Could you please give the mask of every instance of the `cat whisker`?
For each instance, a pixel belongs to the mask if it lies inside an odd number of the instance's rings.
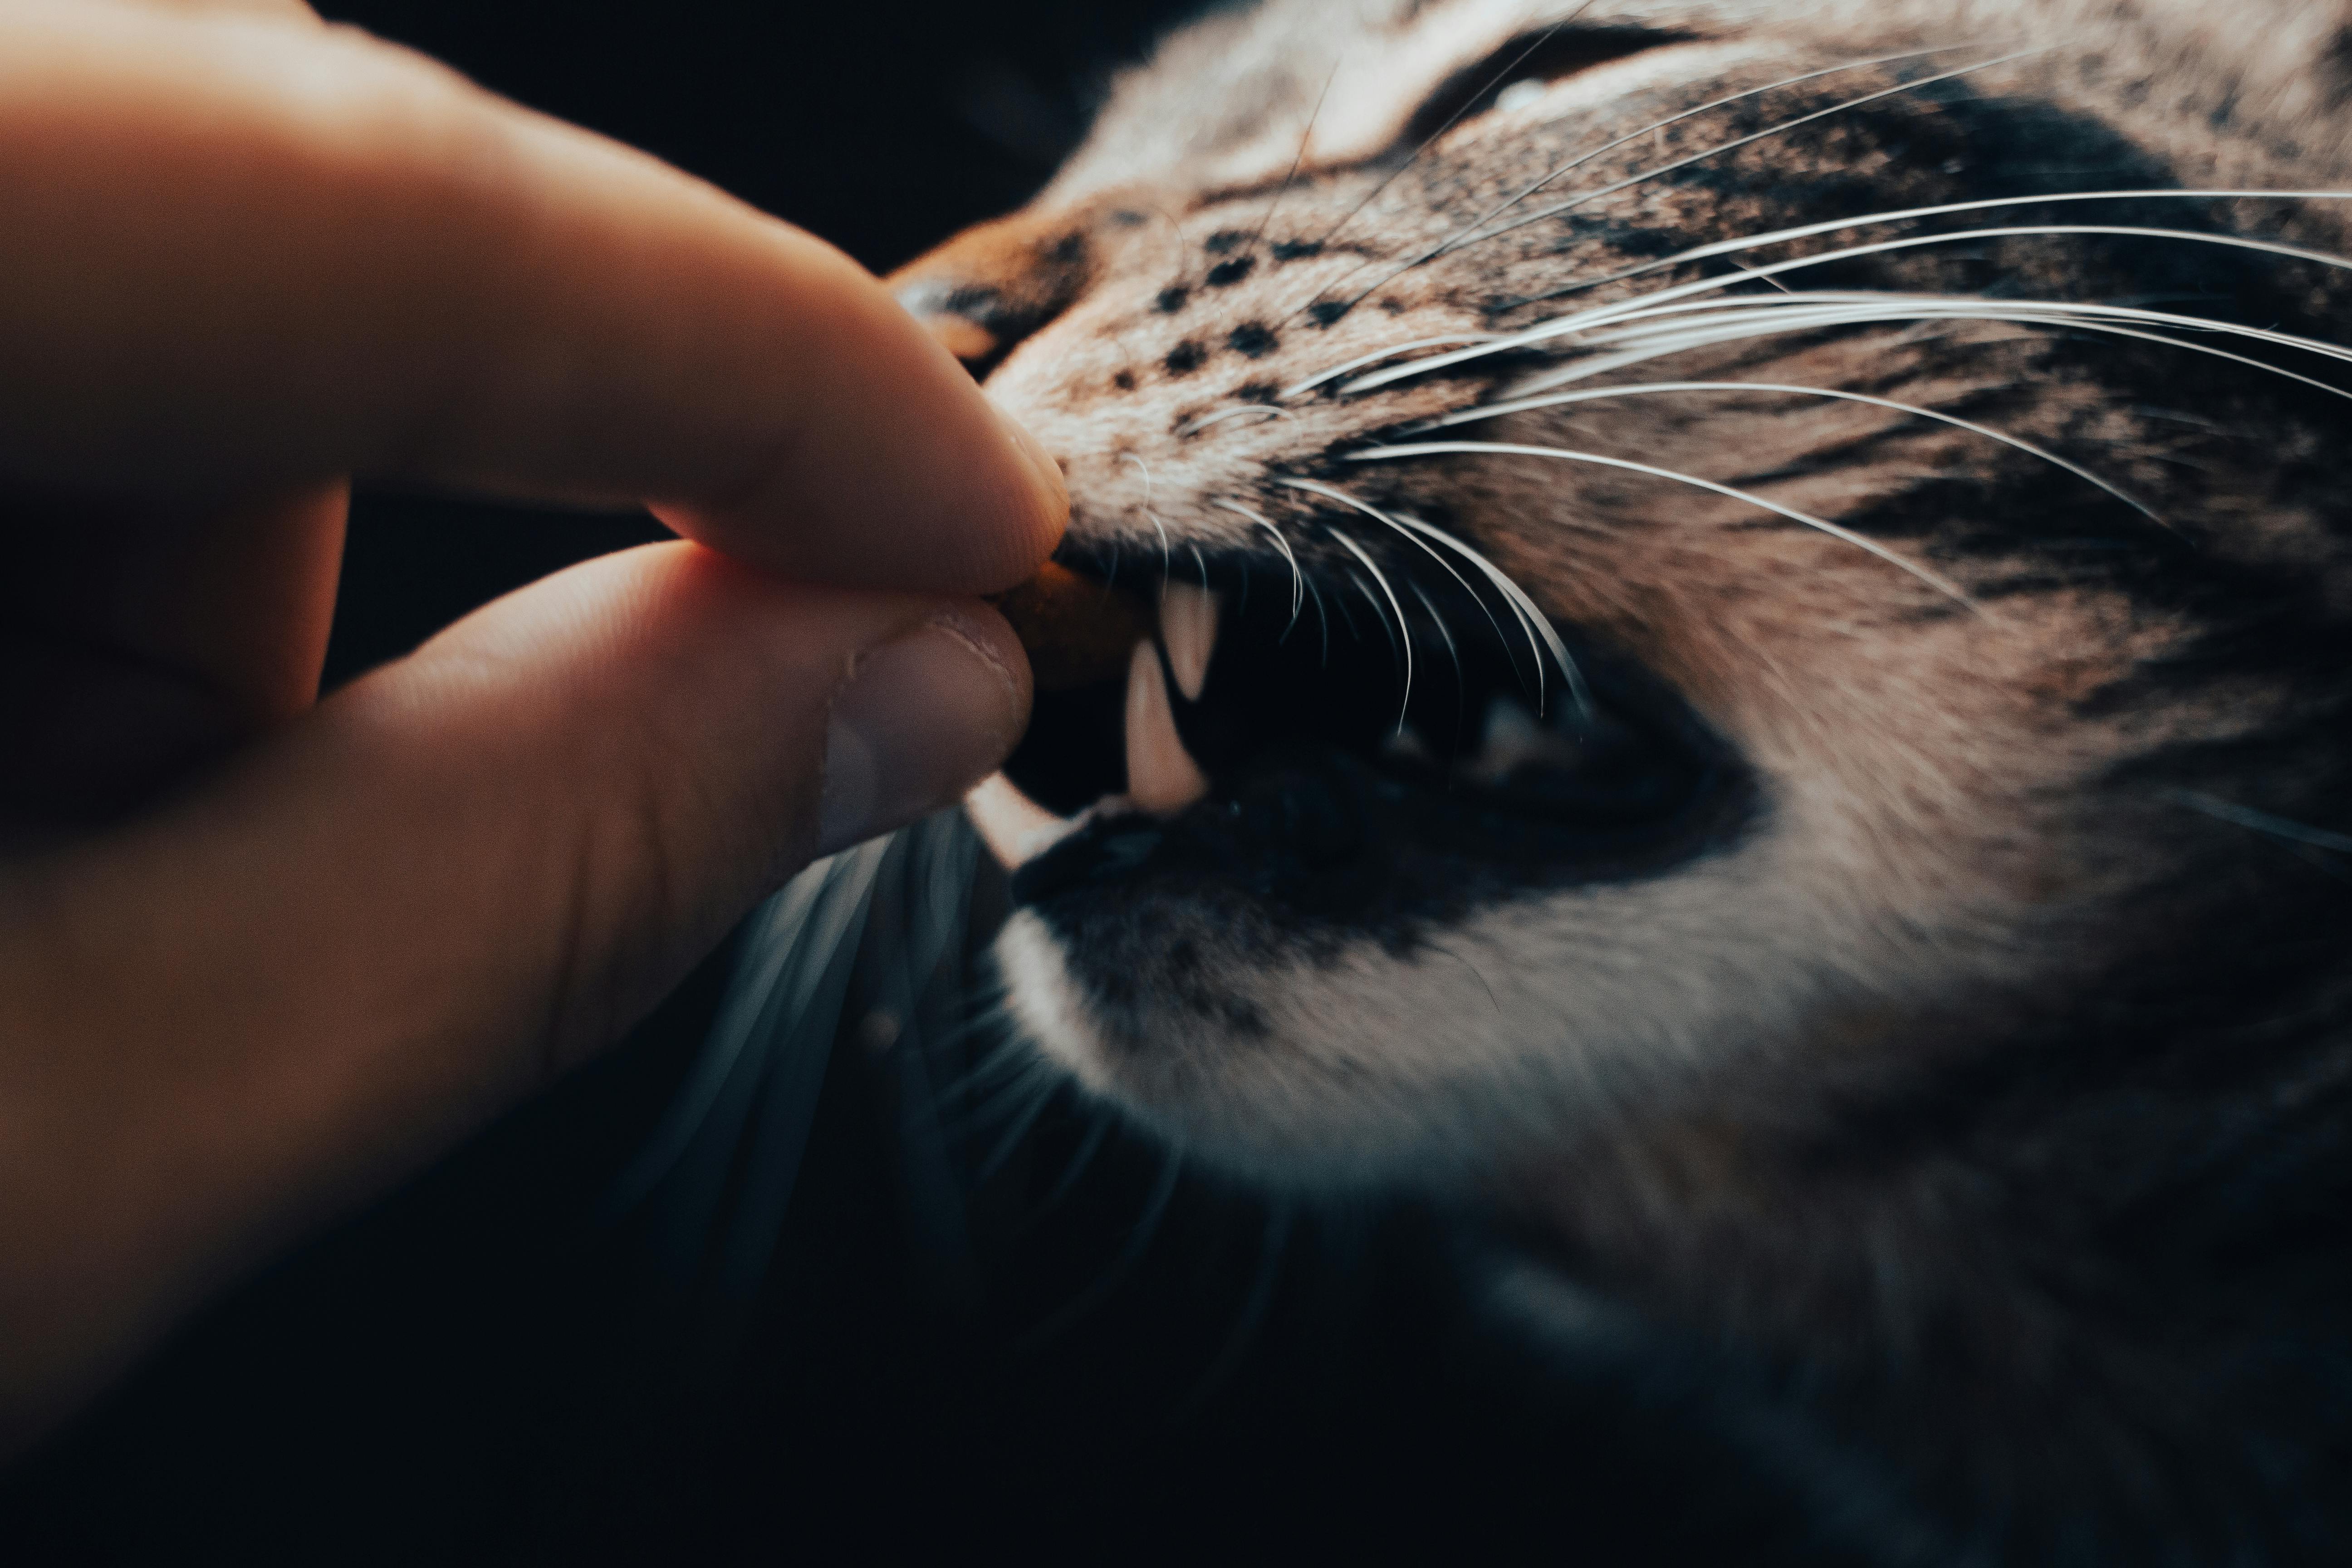
[[[1168,225],[1174,237],[1176,253],[1176,269],[1165,287],[1177,288],[1189,287],[1192,268],[1192,249],[1181,220],[1165,207],[1154,205],[1146,209]]]
[[[1287,419],[1293,417],[1291,411],[1257,404],[1247,404],[1213,412],[1188,422],[1175,432],[1181,439],[1196,436],[1210,426],[1235,417],[1255,415],[1271,419]]]
[[[2205,244],[2277,256],[2342,270],[2352,270],[2352,258],[2326,252],[2232,235],[2137,226],[2093,225],[2025,225],[1912,236],[1746,268],[1733,274],[1698,281],[1717,288],[1746,281],[1770,281],[1778,274],[1835,261],[1926,247],[1997,238],[2082,237],[2121,237]],[[1678,287],[1692,292],[1701,291],[1685,285]]]
[[[1717,99],[1654,122],[1589,151],[1563,163],[1453,232],[1439,244],[1394,269],[1345,304],[1350,311],[1398,278],[1452,251],[1484,225],[1507,213],[1575,169],[1646,135],[1654,135],[1679,122],[1778,89],[1840,72],[1908,60],[1977,45],[1953,45],[1874,58],[1812,70]],[[1326,292],[1345,276],[1318,292]]]
[[[1417,436],[1432,430],[1487,420],[1513,414],[1587,402],[1651,395],[1763,392],[1860,403],[1937,422],[2006,445],[2086,480],[2162,527],[2170,527],[2153,509],[2099,475],[2030,442],[1994,428],[1930,408],[1847,390],[1775,383],[1684,381],[1597,388],[1521,398],[1432,418],[1401,431],[1400,436]]]
[[[1115,1124],[1116,1117],[1107,1110],[1095,1114],[1079,1145],[1052,1187],[1035,1208],[1013,1228],[1015,1237],[1029,1233],[1069,1196],[1107,1140]]]
[[[1409,577],[1407,582],[1437,631],[1445,647],[1456,678],[1457,699],[1455,706],[1457,732],[1461,725],[1463,710],[1466,703],[1466,676],[1458,647],[1448,625],[1435,604],[1419,583]],[[1496,628],[1499,638],[1500,628],[1497,623]],[[1488,619],[1494,620],[1489,611]]]
[[[1054,1100],[1061,1087],[1059,1077],[1048,1074],[1046,1082],[1035,1091],[1034,1100],[1018,1114],[989,1156],[974,1172],[974,1185],[983,1184],[995,1175],[1010,1159]]]
[[[1034,1354],[1104,1302],[1124,1283],[1139,1263],[1174,1197],[1183,1159],[1182,1147],[1171,1145],[1139,1217],[1119,1252],[1091,1285],[1023,1336],[1013,1348],[1017,1355]]]
[[[1403,521],[1341,489],[1313,480],[1286,478],[1278,481],[1285,486],[1333,500],[1388,527],[1430,556],[1456,583],[1486,616],[1499,641],[1507,645],[1509,640],[1483,598],[1455,567]],[[1542,654],[1530,638],[1537,670],[1538,699],[1542,689]]]
[[[935,1099],[941,1106],[981,1089],[994,1080],[1010,1076],[1016,1077],[1029,1069],[1033,1061],[1028,1053],[1009,1043],[990,1052],[936,1091]]]
[[[1565,336],[1587,332],[1599,326],[1655,310],[1662,304],[1804,268],[1918,247],[1990,238],[2089,235],[2158,238],[2220,245],[2352,270],[2352,259],[2318,251],[2227,235],[2124,226],[2042,225],[2008,226],[1903,237],[1776,262],[1731,274],[1692,280],[1609,305],[1575,312],[1486,342],[1355,378],[1340,387],[1342,395],[1354,395],[1412,375]],[[2315,341],[2168,312],[2143,312],[2143,317],[2213,331],[2236,331],[2296,346],[2312,346]],[[2053,309],[2121,311],[2137,308],[2028,301]],[[2321,345],[2318,352],[2342,354],[2331,345]],[[1816,296],[1792,294],[1790,300],[1806,300]]]
[[[1453,344],[1478,344],[1496,342],[1506,334],[1478,332],[1444,334],[1397,343],[1358,357],[1317,374],[1277,393],[1276,400],[1286,402],[1328,383],[1399,354],[1411,353],[1418,349],[1438,347]]]
[[[1451,248],[1455,252],[1549,219],[1695,164],[1831,116],[1877,101],[2047,52],[2046,45],[2014,51],[1846,100],[1718,144],[1576,195],[1549,208],[1524,215],[1504,226],[1462,239]]]
[[[1326,524],[1325,531],[1360,560],[1380,587],[1394,615],[1402,642],[1391,637],[1392,651],[1401,650],[1403,690],[1396,728],[1401,734],[1405,726],[1411,700],[1413,668],[1411,631],[1401,605],[1389,580],[1360,544],[1340,530]],[[1380,604],[1367,589],[1365,597],[1372,603],[1377,616],[1381,612]],[[1384,618],[1381,623],[1385,634],[1388,625]]]
[[[1981,617],[1987,613],[1955,583],[1861,534],[1824,520],[1736,488],[1679,471],[1633,460],[1560,447],[1506,443],[1445,441],[1382,447],[1349,455],[1349,461],[1383,461],[1446,455],[1527,456],[1599,466],[1660,478],[1713,492],[1779,515],[1881,558]]]
[[[2225,822],[2286,841],[2341,854],[2352,854],[2352,835],[2317,828],[2276,815],[2236,804],[2200,791],[2179,788],[2166,788],[2158,792],[2160,797]]]
[[[1198,1413],[1223,1386],[1244,1358],[1270,1306],[1294,1217],[1288,1202],[1276,1199],[1269,1204],[1260,1244],[1260,1258],[1234,1327],[1202,1378],[1176,1413],[1180,1420]]]
[[[2352,360],[2352,350],[2293,333],[2139,307],[2031,300],[1990,300],[1983,297],[1823,292],[1723,300],[1685,306],[1685,310],[1735,311],[1805,324],[1835,324],[1840,320],[1927,319],[1960,315],[1990,320],[2062,317],[2084,324],[2118,321],[2245,338],[2339,360]],[[1664,303],[1745,279],[1733,277],[1662,289],[1636,300],[1574,314],[1486,345],[1434,355],[1352,380],[1339,388],[1343,395],[1354,395],[1413,376],[1486,356],[1571,336],[1591,336],[1598,342],[1621,342],[1638,333],[1597,336],[1597,328],[1669,313]],[[1784,271],[1838,258],[1961,236],[1922,237],[1776,264],[1759,272]],[[1581,366],[1569,373],[1553,373],[1520,384],[1514,394],[1524,395],[1592,373]],[[2341,393],[2326,383],[2297,376],[2310,384]],[[1811,308],[1785,319],[1772,313]]]
[[[1461,106],[1413,149],[1404,161],[1381,179],[1368,194],[1312,243],[1318,247],[1328,245],[1468,113],[1471,107],[1486,92],[1501,85],[1524,61],[1535,54],[1592,4],[1594,0],[1581,0],[1578,5],[1534,40],[1487,82],[1479,94],[1465,99]]]
[[[1702,346],[1752,338],[1842,326],[1937,321],[1967,321],[2048,328],[2149,342],[2234,363],[2339,397],[2352,398],[2352,391],[2254,358],[2160,332],[2132,330],[2094,311],[2123,310],[2124,307],[2087,307],[2030,301],[2025,309],[2003,308],[1999,302],[1929,300],[1927,304],[1868,305],[1839,310],[1743,312],[1709,330],[1664,333],[1649,328],[1637,336],[1658,339],[1641,348],[1601,356],[1517,384],[1507,395],[1523,395]],[[2277,340],[2292,336],[2185,317],[2167,317],[2164,325]],[[2295,338],[2289,345],[2336,359],[2352,359],[2352,353],[2312,340]]]
[[[1307,118],[1300,137],[1297,149],[1287,174],[1241,254],[1253,257],[1264,239],[1274,216],[1296,182],[1322,109],[1339,71],[1342,61],[1336,61]]]
[[[1312,480],[1283,477],[1276,483],[1338,500],[1398,531],[1445,547],[1469,562],[1504,597],[1528,637],[1537,672],[1537,711],[1544,710],[1544,654],[1548,650],[1568,683],[1581,712],[1591,709],[1581,673],[1549,620],[1524,590],[1483,554],[1454,536],[1406,514],[1383,512],[1340,489]],[[1485,609],[1484,601],[1451,566],[1440,558],[1440,562]]]
[[[1519,306],[1545,301],[1706,259],[1853,228],[2002,208],[2095,201],[2159,199],[2231,200],[2352,200],[2352,192],[2319,190],[2265,190],[2237,188],[2108,190],[1991,198],[1880,212],[1794,226],[1763,234],[1713,242],[1612,273],[1577,281],[1552,291],[1517,301]],[[2317,253],[2311,253],[2311,259],[2329,259]]]
[[[1290,568],[1292,575],[1291,616],[1279,641],[1285,641],[1296,625],[1302,609],[1306,584],[1303,572],[1288,542],[1278,527],[1269,519],[1247,507],[1227,500],[1218,500],[1212,503],[1220,509],[1243,517],[1266,531],[1271,537]]]
[[[956,1113],[952,1119],[955,1131],[977,1134],[991,1126],[1011,1121],[1025,1123],[1030,1112],[1050,1096],[1062,1081],[1044,1061],[1033,1058],[1023,1065],[1022,1070],[1008,1081],[993,1089]],[[943,1115],[940,1122],[945,1129],[950,1120]]]
[[[1164,594],[1166,582],[1172,574],[1172,547],[1167,528],[1152,509],[1153,480],[1150,466],[1141,458],[1129,453],[1123,460],[1137,467],[1142,475],[1144,486],[1144,495],[1140,509],[1144,516],[1152,525],[1160,539],[1163,559],[1161,588]]]

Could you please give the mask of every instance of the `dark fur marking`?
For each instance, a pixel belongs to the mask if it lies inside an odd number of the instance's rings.
[[[1242,256],[1222,263],[1209,269],[1204,279],[1210,287],[1225,288],[1240,282],[1250,275],[1255,265],[1255,257]]]
[[[1199,368],[1206,357],[1204,349],[1196,341],[1187,340],[1179,343],[1168,353],[1164,362],[1165,367],[1171,375],[1184,375]]]
[[[1228,345],[1249,359],[1262,358],[1279,346],[1279,339],[1273,331],[1262,324],[1252,322],[1234,328],[1228,338]]]

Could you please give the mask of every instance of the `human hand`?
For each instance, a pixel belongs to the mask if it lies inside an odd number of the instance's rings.
[[[625,1030],[759,897],[810,858],[946,804],[1003,759],[1026,719],[1027,665],[1004,622],[971,597],[1021,580],[1051,549],[1067,506],[1056,471],[863,271],[831,249],[645,157],[492,99],[416,57],[320,24],[289,0],[0,0],[0,1456],[57,1420],[222,1281],[327,1215],[394,1180]],[[688,540],[604,557],[516,593],[322,702],[315,701],[352,475],[553,502],[645,501]]]

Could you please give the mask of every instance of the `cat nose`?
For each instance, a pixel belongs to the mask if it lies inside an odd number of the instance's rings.
[[[1017,214],[971,228],[886,279],[900,303],[981,380],[1020,342],[1051,322],[1080,297],[1094,276],[1097,250],[1084,216],[1065,211]]]

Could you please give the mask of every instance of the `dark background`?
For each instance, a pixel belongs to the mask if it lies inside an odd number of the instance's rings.
[[[1264,1272],[1268,1214],[1252,1196],[1189,1179],[1128,1266],[1120,1263],[1156,1175],[1154,1152],[1116,1138],[1050,1215],[1035,1217],[1085,1128],[1057,1104],[990,1190],[1000,1247],[942,1275],[894,1187],[890,1086],[857,1049],[836,1053],[774,1265],[754,1300],[721,1302],[657,1261],[659,1237],[599,1217],[601,1200],[661,1114],[703,1034],[727,975],[722,952],[618,1054],[205,1312],[122,1390],[0,1482],[0,1559],[12,1563],[886,1561],[970,1552],[1034,1561],[1417,1555],[1499,1530],[1498,1498],[1548,1504],[1569,1472],[1603,1466],[1578,1492],[1638,1517],[1638,1482],[1608,1474],[1606,1454],[1529,1453],[1467,1353],[1426,1217],[1365,1208],[1292,1227],[1275,1273]],[[1059,0],[824,5],[739,0],[343,0],[327,12],[440,57],[509,96],[647,148],[887,269],[966,224],[1018,205],[1077,135],[1100,80],[1186,5],[1175,0]],[[434,498],[366,494],[356,504],[329,679],[346,680],[503,591],[577,559],[658,535],[645,518],[544,515]],[[1590,1508],[1561,1496],[1562,1521],[1588,1555],[1609,1549]]]

